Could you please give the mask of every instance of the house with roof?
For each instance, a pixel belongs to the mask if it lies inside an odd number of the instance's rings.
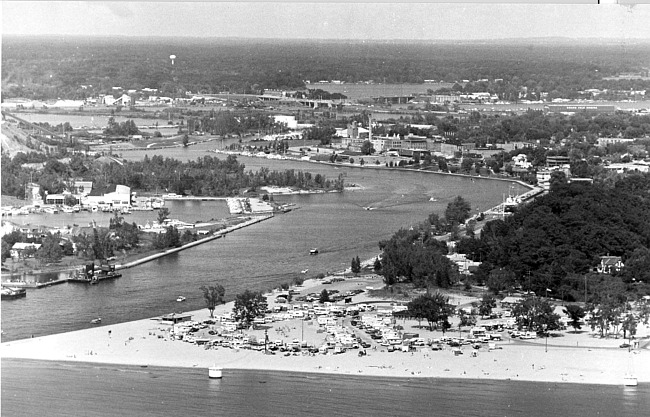
[[[26,257],[33,257],[34,253],[41,247],[41,244],[20,242],[15,242],[10,251],[10,255],[14,260],[23,259]]]
[[[600,264],[595,268],[599,273],[610,274],[613,272],[619,272],[624,266],[621,257],[617,256],[611,256],[600,256]]]
[[[504,297],[501,301],[501,304],[502,308],[509,308],[513,307],[517,304],[521,303],[524,299],[523,297],[519,296],[506,296],[508,297]]]

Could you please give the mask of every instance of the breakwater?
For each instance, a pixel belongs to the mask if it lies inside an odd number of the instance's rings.
[[[120,270],[129,268],[140,265],[171,254],[177,253],[183,250],[191,248],[216,239],[218,239],[236,230],[255,224],[273,217],[273,215],[269,215],[267,216],[259,216],[250,218],[244,222],[220,230],[215,232],[211,235],[201,239],[186,244],[177,248],[173,248],[121,265],[116,265],[115,269]]]

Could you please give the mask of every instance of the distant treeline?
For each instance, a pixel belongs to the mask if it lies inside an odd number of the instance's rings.
[[[466,79],[476,82],[464,88],[468,91],[491,91],[506,99],[515,99],[524,86],[527,96],[534,97],[543,91],[554,97],[576,97],[579,91],[591,88],[629,90],[650,89],[650,82],[642,80],[606,80],[602,78],[625,72],[639,72],[650,59],[650,48],[643,44],[617,45],[587,44],[576,45],[560,44],[448,44],[384,42],[293,41],[229,40],[192,41],[169,39],[114,40],[79,38],[72,41],[67,39],[3,36],[2,75],[3,98],[26,97],[38,99],[61,98],[79,99],[99,93],[113,94],[115,86],[127,89],[158,88],[158,95],[179,97],[189,91],[203,93],[233,92],[242,93],[258,93],[264,89],[300,89],[305,87],[305,81],[338,80],[349,83],[372,81],[376,83],[422,83],[426,80],[453,82]],[[177,56],[173,66],[169,59],[171,53]],[[476,80],[489,80],[478,86]]]
[[[343,177],[331,180],[322,175],[290,169],[283,171],[271,171],[264,167],[257,171],[245,171],[245,165],[238,162],[236,157],[231,155],[223,159],[209,156],[205,156],[194,161],[185,162],[160,156],[146,157],[141,161],[125,161],[121,164],[101,162],[98,158],[79,155],[71,155],[69,164],[53,158],[40,157],[36,154],[27,155],[20,153],[12,159],[2,154],[2,194],[21,198],[25,197],[25,185],[30,182],[40,184],[42,193],[55,194],[63,192],[72,183],[73,179],[81,179],[93,181],[93,188],[99,188],[111,184],[121,184],[140,191],[155,191],[202,196],[235,196],[246,190],[254,190],[262,186],[294,187],[299,189],[316,190],[343,190]],[[39,162],[45,164],[42,169],[27,168],[21,165],[29,162]]]

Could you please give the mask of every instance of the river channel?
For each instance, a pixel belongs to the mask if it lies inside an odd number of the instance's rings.
[[[276,196],[278,202],[295,203],[298,209],[228,235],[226,239],[220,239],[123,271],[122,278],[92,286],[68,283],[42,289],[29,289],[26,298],[2,301],[2,341],[76,330],[92,326],[89,321],[95,317],[102,317],[102,325],[140,319],[182,310],[187,311],[205,307],[199,286],[218,282],[226,288],[226,298],[230,299],[245,289],[265,290],[291,280],[298,275],[308,278],[322,273],[348,268],[353,257],[368,259],[378,254],[378,241],[389,238],[399,228],[406,228],[422,221],[432,212],[442,214],[448,202],[459,194],[470,202],[475,212],[495,206],[510,192],[521,194],[527,190],[522,186],[502,181],[427,173],[339,166],[301,162],[238,157],[251,171],[265,165],[272,170],[294,168],[335,178],[341,173],[347,183],[357,184],[359,189],[342,193]],[[228,216],[225,201],[196,202],[166,201],[172,217],[188,222],[204,221]],[[18,219],[23,222],[58,225],[87,223],[95,219],[98,224],[108,224],[109,215],[102,213],[81,213],[77,214],[33,215]],[[146,153],[187,160],[202,156],[215,147],[215,143],[208,143],[199,148],[123,152],[126,159],[139,159]],[[138,212],[127,217],[126,221],[140,223],[156,219],[156,212]],[[319,248],[318,256],[310,256],[309,248]],[[175,301],[180,294],[188,299],[181,304]],[[374,210],[363,210],[370,205]]]

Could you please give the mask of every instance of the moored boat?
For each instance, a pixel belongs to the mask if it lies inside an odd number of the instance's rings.
[[[6,288],[2,288],[1,293],[1,299],[12,299],[21,298],[26,296],[26,290],[23,288],[8,287]]]
[[[209,367],[209,378],[214,379],[218,379],[222,378],[222,368],[217,366],[213,366]]]

